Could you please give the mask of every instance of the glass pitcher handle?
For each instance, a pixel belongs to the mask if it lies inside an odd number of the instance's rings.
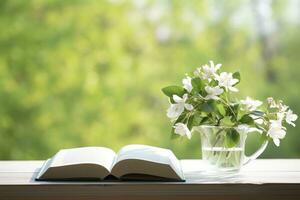
[[[257,151],[250,156],[248,157],[249,156],[245,156],[244,162],[243,165],[245,165],[249,163],[257,158],[263,153],[266,148],[268,144],[268,140],[264,141],[263,143]]]

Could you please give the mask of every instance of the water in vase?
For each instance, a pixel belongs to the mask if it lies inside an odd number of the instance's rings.
[[[210,164],[211,168],[216,170],[227,171],[237,171],[239,170],[241,165],[242,165],[244,154],[244,149],[238,147],[234,148],[214,147],[205,147],[203,148],[202,149],[202,156],[203,160]]]

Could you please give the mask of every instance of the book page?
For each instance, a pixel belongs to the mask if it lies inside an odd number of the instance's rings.
[[[153,163],[157,163],[161,164],[168,165],[183,179],[183,175],[180,163],[176,157],[171,150],[162,148],[145,145],[142,145],[135,144],[131,145],[128,145],[122,148],[118,153],[115,161],[115,165],[120,162],[126,160],[143,160],[148,161]]]
[[[57,167],[70,165],[87,164],[93,164],[100,165],[104,167],[109,171],[111,170],[116,154],[114,151],[108,148],[102,147],[83,147],[79,148],[65,149],[59,151],[53,158],[52,160],[51,167]]]

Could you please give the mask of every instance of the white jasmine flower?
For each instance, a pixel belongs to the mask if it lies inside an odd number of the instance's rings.
[[[202,78],[208,80],[210,82],[211,80],[216,78],[217,76],[217,72],[220,68],[222,65],[220,64],[214,65],[213,61],[208,61],[210,62],[210,66],[206,65],[203,65],[202,68],[203,73]]]
[[[175,102],[175,104],[171,104],[167,111],[167,116],[172,119],[174,119],[180,116],[184,110],[185,109],[189,110],[189,111],[193,109],[193,106],[190,104],[186,103],[188,96],[187,94],[184,94],[182,98],[176,95],[173,95],[173,99]]]
[[[296,126],[295,123],[292,123],[297,120],[298,116],[297,115],[293,113],[293,111],[289,109],[286,114],[286,122],[291,125],[295,127]]]
[[[271,108],[277,108],[278,106],[273,98],[274,97],[268,97],[267,100],[270,107]]]
[[[188,139],[191,139],[191,133],[186,124],[181,123],[177,123],[173,126],[175,130],[173,131],[177,134],[183,136],[187,136]]]
[[[201,77],[201,68],[196,68],[196,70],[192,73],[196,76]]]
[[[271,137],[272,138],[275,145],[278,146],[280,145],[280,139],[283,139],[285,137],[286,133],[285,129],[282,125],[280,120],[270,120],[270,124],[269,129],[267,133],[267,135]]]
[[[277,121],[280,121],[282,123],[283,120],[285,116],[285,113],[283,112],[279,112],[275,115],[277,115]]]
[[[220,87],[224,87],[226,90],[227,91],[229,90],[233,92],[238,92],[238,89],[232,86],[234,85],[239,81],[238,79],[234,79],[232,75],[234,74],[231,73],[223,72],[215,78],[217,79],[215,80],[218,80],[219,84]]]
[[[190,111],[191,109],[192,111],[193,107],[191,104],[186,103],[186,102],[188,98],[188,94],[184,94],[182,98],[176,95],[173,95],[173,98],[176,103],[181,105],[183,107]]]
[[[279,100],[277,104],[276,102],[272,97],[268,97],[267,100],[270,108],[278,108],[279,110],[279,112],[285,112],[287,111],[289,107],[287,105],[283,104],[283,101],[281,100]]]
[[[246,106],[246,109],[250,111],[254,111],[258,108],[257,107],[261,106],[263,102],[262,102],[258,100],[253,100],[252,98],[248,97],[247,96],[245,100],[241,100],[241,103]]]
[[[224,90],[218,86],[215,87],[205,86],[205,91],[207,92],[207,96],[204,98],[207,100],[212,99],[216,100],[220,97],[217,97],[224,92]]]
[[[236,130],[240,133],[246,133],[257,132],[262,133],[262,130],[255,128],[248,126],[250,125],[245,124],[241,124],[240,126],[239,124],[237,128],[236,126]]]
[[[180,116],[183,111],[184,111],[184,107],[183,107],[179,104],[171,104],[167,111],[167,117],[171,119],[175,119]]]
[[[192,80],[191,77],[188,76],[182,80],[183,88],[184,88],[189,92],[191,92],[193,88],[191,81]]]
[[[288,106],[283,104],[283,101],[279,100],[279,102],[278,107],[280,112],[286,112],[289,107]]]

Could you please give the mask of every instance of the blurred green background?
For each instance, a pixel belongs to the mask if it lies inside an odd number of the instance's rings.
[[[62,148],[93,145],[110,147],[117,150],[125,144],[139,143],[171,148],[179,158],[200,158],[200,142],[198,134],[191,139],[170,140],[170,132],[171,124],[165,115],[169,100],[159,91],[162,87],[172,84],[181,84],[181,80],[186,72],[192,72],[195,68],[212,60],[223,64],[223,70],[232,71],[240,70],[242,77],[239,98],[249,96],[263,100],[270,95],[282,99],[299,115],[300,111],[299,99],[300,95],[300,2],[295,0],[280,1],[262,0],[201,1],[197,0],[162,0],[158,1],[144,0],[127,1],[117,0],[1,0],[0,7],[0,159],[44,159],[52,155]],[[271,143],[262,156],[266,158],[277,157],[283,158],[300,157],[300,124],[298,119],[297,128],[289,128],[287,135],[278,149]],[[247,152],[254,151],[258,144],[258,136],[252,134],[247,144]]]

